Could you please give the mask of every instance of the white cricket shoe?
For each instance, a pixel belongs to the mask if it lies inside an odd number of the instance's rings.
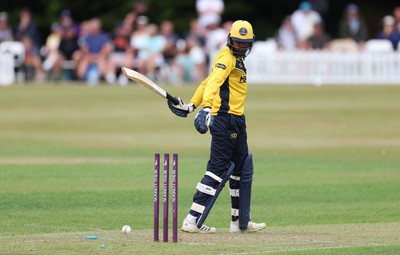
[[[266,224],[264,223],[257,223],[249,221],[248,224],[247,229],[245,230],[241,230],[239,227],[239,220],[235,220],[237,221],[231,221],[230,228],[230,232],[236,233],[239,232],[254,232],[259,231],[265,228],[266,226]]]
[[[185,219],[181,228],[182,231],[190,233],[198,233],[205,234],[214,233],[216,232],[216,228],[214,227],[209,227],[203,224],[201,228],[198,228],[196,222],[192,222],[186,219]]]

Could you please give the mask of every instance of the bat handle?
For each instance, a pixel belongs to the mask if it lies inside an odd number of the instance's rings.
[[[175,97],[171,96],[168,92],[167,94],[167,99],[171,101],[174,105],[178,105],[179,104],[179,100]]]

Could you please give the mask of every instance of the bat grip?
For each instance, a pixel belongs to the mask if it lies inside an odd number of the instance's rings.
[[[175,97],[171,96],[168,92],[167,94],[167,99],[173,103],[174,105],[178,105],[179,104],[179,100]]]

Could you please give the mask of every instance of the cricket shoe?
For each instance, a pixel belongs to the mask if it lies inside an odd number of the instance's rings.
[[[186,219],[185,219],[181,228],[182,231],[190,233],[198,233],[205,234],[214,233],[216,232],[216,228],[214,227],[209,227],[203,224],[201,228],[198,228],[196,222],[192,222]]]
[[[230,228],[230,232],[236,233],[239,232],[256,232],[261,230],[265,228],[266,226],[266,224],[264,223],[257,223],[249,221],[248,224],[247,229],[243,230],[242,231],[239,227],[239,220],[235,220],[237,221],[231,221]]]

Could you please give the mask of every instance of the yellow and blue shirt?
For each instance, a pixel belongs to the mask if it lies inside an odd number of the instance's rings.
[[[209,75],[198,87],[191,100],[197,108],[200,104],[203,107],[212,107],[211,115],[217,115],[220,113],[228,113],[240,116],[244,114],[244,105],[247,92],[246,69],[242,58],[234,56],[229,49],[226,45],[217,55],[214,61],[211,73]]]

